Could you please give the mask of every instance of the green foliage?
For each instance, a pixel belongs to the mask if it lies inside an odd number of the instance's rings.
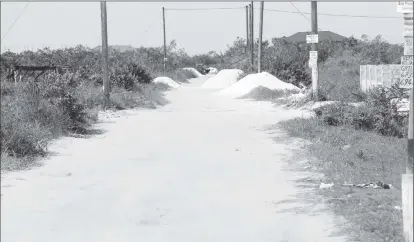
[[[406,91],[395,86],[391,88],[377,87],[368,93],[364,102],[361,106],[355,106],[343,103],[338,103],[332,104],[315,109],[315,114],[326,123],[333,126],[346,125],[350,125],[357,129],[368,130],[372,130],[384,136],[394,136],[400,138],[406,137],[408,124],[408,115],[400,113],[398,110],[398,102],[402,99],[408,97]]]
[[[89,110],[97,108],[113,108],[120,109],[140,106],[154,108],[156,103],[160,105],[163,101],[162,97],[156,94],[158,86],[151,84],[152,77],[151,72],[162,69],[160,58],[162,53],[160,48],[141,48],[134,51],[121,53],[116,51],[111,51],[109,65],[112,94],[109,104],[102,94],[102,67],[100,52],[81,46],[71,48],[52,50],[46,48],[35,52],[29,51],[18,53],[7,52],[0,55],[1,79],[1,125],[0,134],[2,154],[19,157],[43,154],[49,141],[53,138],[72,132],[84,133],[94,117]],[[56,72],[50,70],[35,80],[34,75],[25,77],[17,86],[7,81],[6,72],[14,65],[45,66],[64,66],[69,68],[60,69]],[[177,58],[182,56],[178,53]]]

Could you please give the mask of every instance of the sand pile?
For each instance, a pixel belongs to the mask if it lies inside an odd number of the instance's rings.
[[[194,68],[183,68],[181,69],[189,71],[196,77],[201,77],[204,75],[202,74]]]
[[[235,98],[244,96],[250,92],[254,89],[260,86],[265,87],[271,90],[290,91],[299,91],[300,89],[292,84],[284,82],[280,80],[276,77],[266,72],[261,73],[248,75],[242,79],[235,83],[229,87],[219,92],[219,94],[224,95],[235,97]]]
[[[202,86],[202,88],[206,88],[219,89],[228,87],[237,82],[238,78],[243,74],[243,71],[238,69],[224,69],[226,70],[222,70],[219,72],[214,76],[208,79]]]
[[[170,78],[168,77],[158,77],[153,80],[154,83],[162,83],[167,85],[173,88],[179,88],[181,85],[176,82]]]
[[[255,88],[247,94],[240,97],[240,98],[257,100],[258,101],[273,101],[286,96],[287,95],[285,91],[283,90],[272,90],[266,87],[260,86]]]

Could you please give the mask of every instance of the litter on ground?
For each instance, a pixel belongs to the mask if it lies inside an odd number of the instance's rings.
[[[226,70],[222,70],[215,75],[208,79],[202,86],[202,88],[204,88],[219,89],[228,87],[237,82],[239,77],[243,74],[243,71],[238,69],[224,69]]]
[[[364,188],[382,189],[391,189],[393,188],[392,184],[387,184],[382,182],[378,182],[376,183],[372,183],[356,184],[352,184],[344,183],[343,186],[353,187]]]
[[[319,187],[321,189],[328,189],[333,187],[335,185],[333,183],[329,183],[327,184],[322,182]]]
[[[262,86],[272,90],[295,90],[299,91],[300,89],[292,84],[284,82],[280,80],[276,77],[266,72],[261,73],[248,75],[229,87],[219,92],[219,94],[224,95],[230,96],[235,98],[243,96],[247,94],[257,87]]]
[[[153,80],[154,83],[162,83],[167,85],[173,88],[179,88],[181,85],[176,82],[170,78],[168,77],[158,77]]]

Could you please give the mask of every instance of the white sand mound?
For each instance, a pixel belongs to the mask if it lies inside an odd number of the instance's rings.
[[[272,90],[301,90],[292,84],[284,82],[280,80],[276,77],[266,72],[261,73],[248,75],[236,83],[225,89],[220,91],[219,94],[224,95],[235,97],[239,97],[243,96],[247,94],[257,87],[262,86],[268,88]]]
[[[219,89],[228,87],[237,82],[239,76],[243,74],[243,71],[238,69],[224,69],[219,72],[214,76],[208,79],[202,86],[202,88],[206,88]]]
[[[204,75],[202,74],[194,68],[181,68],[184,70],[190,71],[192,73],[197,77],[201,77]]]
[[[176,82],[170,78],[168,77],[158,77],[153,80],[154,83],[163,83],[173,88],[179,88],[181,85]]]

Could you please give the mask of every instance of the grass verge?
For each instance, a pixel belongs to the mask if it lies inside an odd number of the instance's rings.
[[[346,230],[354,241],[373,242],[403,242],[402,227],[402,214],[400,209],[401,205],[401,175],[404,171],[406,158],[406,140],[393,137],[387,137],[371,132],[357,130],[349,126],[330,126],[318,118],[314,117],[310,119],[298,118],[278,124],[293,137],[297,137],[310,141],[307,149],[310,155],[316,158],[312,165],[322,172],[326,179],[325,183],[331,182],[335,184],[331,189],[320,190],[323,195],[328,198],[329,204],[335,213],[346,218],[350,223]],[[393,185],[394,189],[353,188],[342,186],[345,182],[354,184],[375,182],[379,181]]]
[[[57,85],[57,80],[54,86],[43,83],[23,82],[16,86],[2,81],[2,87],[1,106],[1,128],[0,132],[1,144],[1,168],[2,172],[25,169],[35,165],[38,158],[47,156],[47,148],[52,140],[62,136],[67,136],[75,134],[90,134],[91,124],[97,121],[99,110],[110,109],[120,110],[134,108],[154,108],[158,105],[163,105],[168,103],[161,92],[168,89],[167,85],[150,83],[144,84],[136,82],[130,91],[116,86],[111,89],[110,104],[106,103],[101,87],[95,83],[84,81],[71,87],[67,84]]]

